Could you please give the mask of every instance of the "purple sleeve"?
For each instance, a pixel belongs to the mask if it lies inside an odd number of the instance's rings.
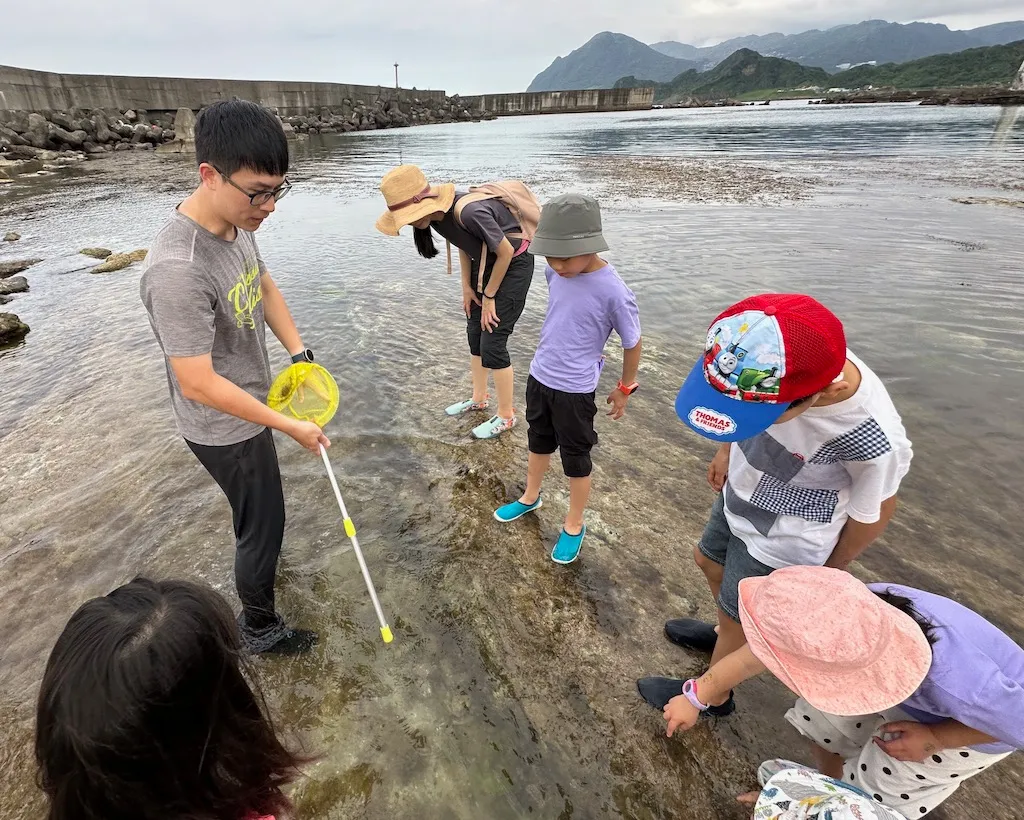
[[[626,297],[612,312],[612,326],[621,339],[623,349],[629,350],[635,347],[641,340],[641,328],[637,303],[634,295],[629,288],[625,289]]]
[[[914,697],[915,705],[921,704],[929,713],[955,720],[966,726],[983,732],[1016,749],[1024,749],[1024,690],[1021,683],[1010,678],[992,664],[988,658],[978,657],[979,664],[968,667],[972,675],[976,677],[977,685],[970,698],[958,697],[948,692],[939,684],[930,687],[925,697]]]
[[[482,202],[473,202],[466,205],[461,214],[461,220],[466,230],[486,243],[491,253],[496,253],[498,248],[505,237],[505,233],[498,224],[491,210]]]

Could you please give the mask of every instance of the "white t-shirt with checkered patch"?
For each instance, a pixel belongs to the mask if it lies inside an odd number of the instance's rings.
[[[879,521],[882,502],[895,494],[911,463],[912,449],[899,415],[880,379],[858,358],[848,351],[847,357],[860,371],[862,381],[855,395],[835,405],[810,408],[793,420],[772,427],[758,436],[732,445],[725,494],[726,516],[733,534],[743,540],[754,559],[774,568],[796,565],[823,565],[830,556],[849,517],[864,524]]]

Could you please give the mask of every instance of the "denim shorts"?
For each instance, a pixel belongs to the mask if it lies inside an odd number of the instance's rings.
[[[718,497],[713,505],[708,523],[697,547],[705,557],[724,567],[724,573],[718,601],[719,608],[736,622],[740,621],[738,605],[738,583],[745,578],[766,576],[775,570],[752,557],[743,541],[731,532],[725,513],[723,492]]]

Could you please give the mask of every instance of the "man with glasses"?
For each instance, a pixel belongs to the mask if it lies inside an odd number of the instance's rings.
[[[290,188],[286,176],[289,160],[287,139],[278,120],[267,110],[251,102],[236,100],[215,103],[202,111],[196,121],[195,140],[200,183],[196,190],[178,205],[150,247],[141,281],[141,297],[164,356],[174,419],[185,442],[229,498],[236,540],[235,581],[242,608],[239,623],[244,645],[252,653],[298,654],[315,645],[317,633],[288,627],[275,608],[274,584],[285,524],[283,491],[272,429],[282,431],[313,452],[331,443],[314,423],[298,421],[270,409],[265,402],[272,378],[264,331],[267,324],[294,361],[313,361],[313,355],[304,345],[283,296],[260,257],[254,233]]]

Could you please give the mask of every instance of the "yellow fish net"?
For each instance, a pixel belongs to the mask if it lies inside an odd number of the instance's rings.
[[[322,428],[332,419],[338,409],[340,397],[337,383],[327,370],[320,365],[308,362],[300,362],[290,366],[275,379],[271,387],[267,401],[268,406],[275,410],[300,420],[313,422]]]
[[[321,366],[310,362],[300,362],[291,365],[275,379],[268,394],[267,405],[276,411],[302,421],[312,422],[322,429],[333,417],[338,409],[340,397],[337,384],[328,371]],[[359,544],[355,526],[346,507],[325,448],[320,444],[319,451],[340,510],[342,515],[344,530],[351,542],[380,625],[380,632],[384,643],[392,643],[393,635],[386,620]]]

